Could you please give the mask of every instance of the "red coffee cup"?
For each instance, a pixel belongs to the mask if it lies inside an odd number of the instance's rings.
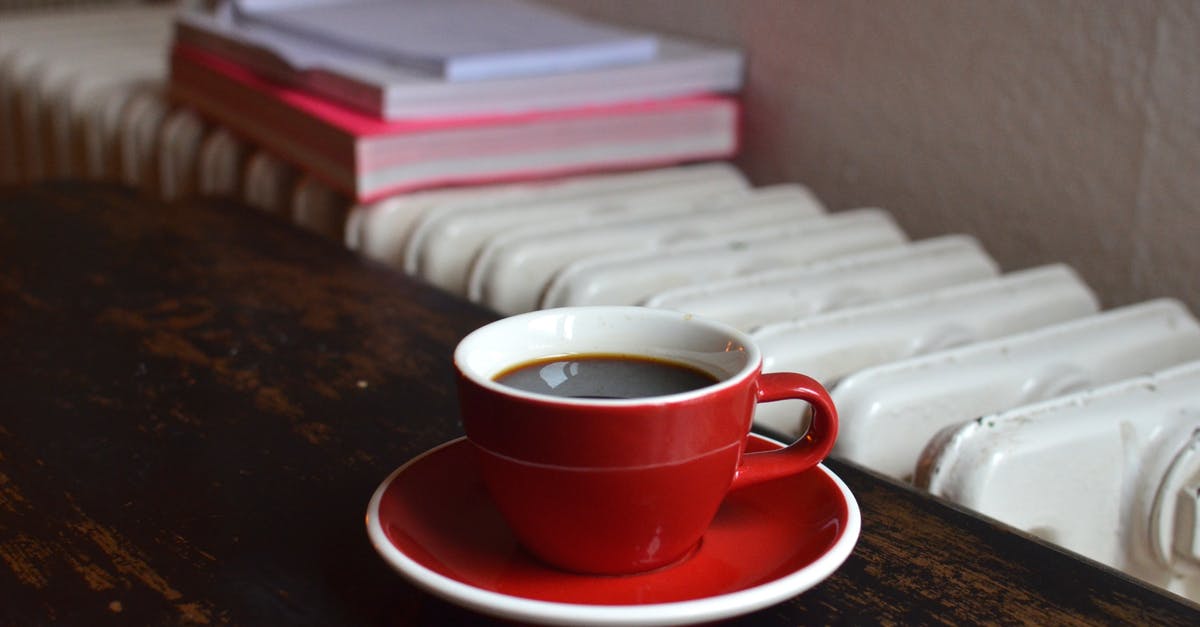
[[[547,563],[566,570],[596,574],[628,574],[660,568],[684,559],[695,549],[728,491],[812,468],[830,452],[838,430],[837,412],[826,390],[814,379],[795,373],[761,373],[761,354],[748,335],[724,324],[672,311],[638,307],[572,307],[538,311],[499,320],[472,332],[458,344],[454,357],[464,429],[478,451],[484,484],[523,547]],[[756,403],[785,399],[801,399],[812,406],[811,427],[801,439],[779,451],[744,453]],[[515,387],[495,379],[522,368],[536,386]],[[677,374],[697,371],[701,379],[676,382]]]

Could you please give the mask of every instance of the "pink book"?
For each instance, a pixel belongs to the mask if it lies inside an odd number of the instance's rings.
[[[222,58],[184,45],[176,45],[172,52],[170,90],[173,100],[192,108],[359,200],[369,200],[393,193],[435,186],[540,178],[593,171],[647,167],[733,156],[738,148],[738,103],[730,96],[706,95],[509,115],[460,117],[384,121],[282,84],[272,82]]]

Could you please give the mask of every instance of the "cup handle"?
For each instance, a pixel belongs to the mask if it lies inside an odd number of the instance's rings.
[[[769,402],[778,400],[795,399],[806,401],[813,408],[810,426],[806,433],[794,443],[780,450],[745,454],[735,473],[731,489],[736,489],[773,479],[802,472],[815,466],[827,456],[833,447],[838,431],[838,417],[833,401],[823,386],[813,378],[801,374],[781,372],[761,374],[757,383],[757,402]]]

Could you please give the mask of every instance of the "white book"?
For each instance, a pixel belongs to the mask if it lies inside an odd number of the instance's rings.
[[[258,25],[307,39],[319,46],[336,48],[436,74],[452,81],[489,79],[576,71],[652,59],[658,50],[655,35],[580,18],[549,7],[517,0],[286,0],[230,0],[237,22]]]
[[[308,39],[254,23],[239,22],[229,11],[211,13],[194,9],[181,10],[175,21],[175,41],[216,54],[259,74],[384,119],[413,119],[526,114],[560,109],[662,99],[705,93],[736,93],[742,86],[744,59],[739,50],[659,36],[656,55],[646,61],[563,73],[466,81],[449,81],[437,73],[394,64],[344,49],[316,44]]]
[[[170,98],[213,120],[361,202],[397,193],[450,185],[537,179],[616,169],[648,168],[683,162],[727,158],[736,150],[738,106],[730,97],[705,96],[504,118],[444,119],[382,121],[296,90],[279,86],[211,54],[177,47],[171,54]]]

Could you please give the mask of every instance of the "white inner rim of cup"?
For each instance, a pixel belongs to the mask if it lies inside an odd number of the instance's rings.
[[[725,324],[680,312],[642,307],[589,306],[541,310],[502,319],[475,330],[460,342],[454,354],[455,366],[468,378],[480,386],[512,396],[567,404],[590,405],[638,405],[684,401],[706,395],[716,390],[736,385],[754,372],[761,361],[761,354],[749,336]],[[718,381],[702,388],[669,395],[624,399],[589,399],[560,397],[521,390],[495,382],[494,377],[517,366],[538,360],[581,354],[636,355],[685,364],[713,375]]]

